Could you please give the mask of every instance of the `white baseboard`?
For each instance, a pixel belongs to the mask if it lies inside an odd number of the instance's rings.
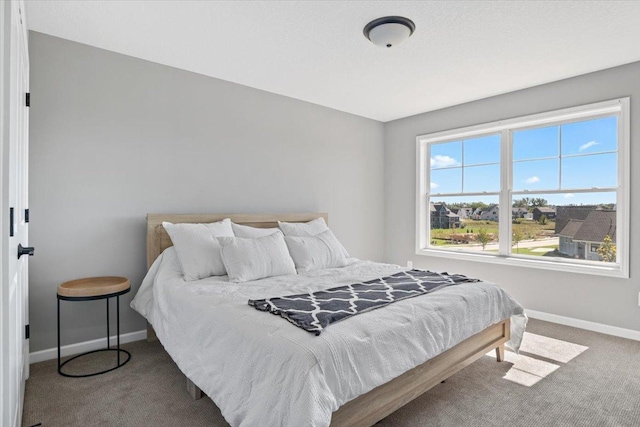
[[[89,351],[95,350],[106,347],[105,338],[88,341],[67,345],[61,347],[61,356],[64,357]],[[30,353],[29,358],[29,363],[31,364],[53,359],[57,359],[57,347]],[[147,336],[147,330],[141,330],[120,335],[120,343],[124,344],[136,341],[145,340]],[[116,336],[111,336],[110,341],[110,346],[115,346],[117,342]]]
[[[568,317],[553,314],[527,309],[525,311],[528,317],[560,324],[610,335],[616,336],[633,340],[640,341],[640,331],[623,328],[584,320]]]

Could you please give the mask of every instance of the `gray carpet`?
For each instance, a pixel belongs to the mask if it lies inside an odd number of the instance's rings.
[[[623,339],[546,322],[531,320],[520,357],[508,352],[506,363],[497,363],[493,357],[484,357],[380,422],[377,426],[535,426],[640,426],[640,342]],[[227,426],[218,409],[207,397],[193,402],[185,391],[185,379],[159,343],[136,342],[123,346],[133,354],[131,362],[118,370],[96,377],[75,379],[61,377],[56,373],[56,360],[31,365],[31,377],[27,382],[23,421],[23,427],[41,423],[46,426]],[[70,363],[70,372],[96,368],[110,362],[103,354],[92,359]]]

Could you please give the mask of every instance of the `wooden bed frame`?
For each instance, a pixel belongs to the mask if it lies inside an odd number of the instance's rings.
[[[390,381],[346,403],[333,413],[331,427],[370,427],[376,423],[478,359],[495,348],[498,363],[504,360],[504,345],[510,338],[510,319],[504,319],[446,351]],[[172,246],[171,240],[162,226],[163,221],[175,223],[206,223],[215,222],[227,218],[238,224],[262,228],[278,227],[278,221],[293,222],[306,222],[322,216],[328,223],[328,213],[295,213],[291,214],[151,214],[147,215],[147,269],[165,248]],[[204,393],[187,377],[187,390],[194,399],[200,399]],[[151,325],[147,323],[147,341],[158,340]]]

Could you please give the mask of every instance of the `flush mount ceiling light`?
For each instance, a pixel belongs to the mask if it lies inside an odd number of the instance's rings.
[[[415,30],[415,26],[414,22],[407,18],[398,16],[389,16],[376,19],[368,23],[363,30],[364,36],[377,46],[390,48],[401,43],[411,36]]]

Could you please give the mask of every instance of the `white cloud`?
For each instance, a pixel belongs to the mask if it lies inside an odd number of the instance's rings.
[[[564,195],[564,198],[572,198],[576,196],[572,193],[568,193]]]
[[[525,182],[529,184],[533,184],[539,182],[540,180],[540,178],[536,176],[533,176],[526,179]]]
[[[430,159],[430,164],[432,168],[441,168],[446,167],[455,166],[459,165],[458,161],[454,158],[444,155],[436,155]]]
[[[435,189],[439,187],[439,184],[435,183],[436,182],[431,182],[430,184],[430,188],[433,189]]]
[[[593,146],[598,145],[598,142],[594,141],[590,141],[580,146],[579,149],[580,152],[584,151]]]

